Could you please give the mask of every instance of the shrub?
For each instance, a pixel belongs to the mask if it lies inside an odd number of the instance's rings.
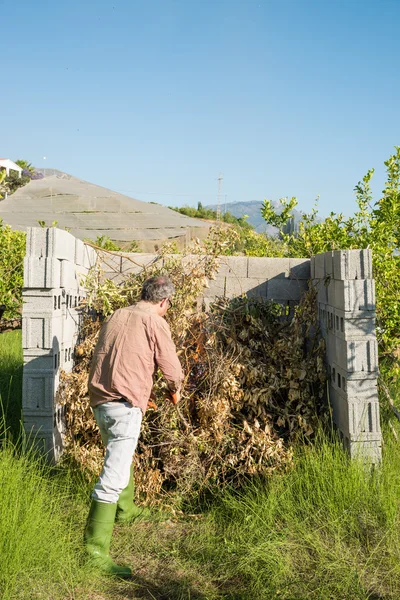
[[[22,303],[23,271],[24,260],[26,244],[26,233],[12,230],[10,226],[4,224],[0,218],[0,304],[4,304],[6,307],[5,317],[11,318],[19,315]]]
[[[400,345],[400,302],[399,298],[400,280],[400,147],[396,147],[396,151],[385,163],[387,171],[387,181],[381,198],[373,203],[370,184],[374,171],[370,170],[355,188],[358,211],[352,216],[346,219],[342,213],[337,214],[333,212],[323,221],[317,223],[317,211],[316,207],[310,215],[303,215],[298,233],[285,234],[281,232],[285,256],[305,257],[336,249],[357,249],[372,248],[373,270],[376,287],[377,333],[381,354],[391,361],[391,374],[395,377],[400,377],[400,366],[397,356]],[[296,198],[280,199],[284,210],[278,215],[271,202],[265,199],[262,213],[267,223],[282,228],[291,216],[291,212],[297,203]]]

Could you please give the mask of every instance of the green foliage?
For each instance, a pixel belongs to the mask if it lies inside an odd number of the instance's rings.
[[[26,239],[26,233],[12,230],[10,226],[4,224],[0,218],[0,303],[6,306],[5,318],[11,318],[19,315],[22,302],[23,272],[23,260],[25,255]]]
[[[224,256],[241,255],[262,257],[267,256],[276,257],[283,256],[284,251],[284,247],[281,241],[275,238],[269,237],[267,235],[258,233],[252,229],[246,229],[236,226],[225,226],[215,227],[211,229],[209,237],[204,242],[205,251],[216,255],[216,246],[218,246],[218,251],[219,255]]]
[[[17,189],[26,185],[31,181],[30,177],[23,175],[20,177],[17,171],[10,170],[10,172],[1,185],[0,192],[6,192],[10,194],[14,193]]]
[[[103,236],[98,236],[94,242],[94,245],[100,248],[111,251],[120,251],[122,250],[120,246],[119,246],[107,236],[105,235],[101,235]],[[87,242],[92,243],[92,240],[86,239]]]
[[[240,588],[233,597],[238,600],[278,598],[289,600],[322,600],[382,598],[395,600],[400,597],[399,526],[400,514],[398,498],[400,493],[398,442],[391,436],[386,438],[385,461],[379,470],[371,472],[358,460],[350,461],[341,444],[321,436],[313,446],[297,448],[293,469],[286,472],[274,472],[267,481],[253,481],[242,493],[223,491],[221,501],[199,525],[192,536],[186,536],[183,545],[187,556],[200,562],[209,574],[209,579],[223,584],[240,582]]]
[[[131,242],[128,248],[123,248],[120,246],[109,237],[105,235],[101,235],[103,236],[98,236],[94,242],[90,239],[87,238],[83,241],[93,244],[99,248],[110,251],[115,252],[140,252],[140,248],[137,242],[134,240]]]
[[[0,414],[3,412],[11,433],[15,439],[18,434],[20,429],[22,402],[22,382],[23,360],[22,339],[21,330],[5,332],[0,334],[0,397],[1,401]]]
[[[35,168],[31,163],[27,161],[22,159],[19,159],[15,161],[15,165],[16,164],[23,169],[30,172],[32,174],[36,173],[35,172]]]
[[[130,252],[134,253],[135,252],[141,252],[140,246],[139,245],[136,240],[133,240],[130,244],[127,251]]]
[[[74,592],[73,597],[87,598],[92,596],[89,588],[93,585],[93,575],[82,560],[82,536],[86,507],[78,498],[68,472],[51,472],[50,466],[46,466],[32,450],[23,448],[28,445],[22,437],[17,445],[13,445],[4,435],[4,423],[0,423],[0,436],[4,438],[0,450],[0,480],[2,491],[0,498],[0,595],[3,600],[30,600],[34,598],[38,600],[62,600],[71,596],[71,590],[78,585],[87,593],[77,597]]]
[[[211,220],[217,220],[217,211],[212,209],[203,207],[201,202],[198,202],[197,208],[187,206],[179,207],[169,207],[170,209],[190,217]],[[237,225],[247,230],[253,230],[254,228],[247,221],[247,216],[238,217],[233,216],[230,212],[226,212],[221,214],[221,222]]]
[[[236,217],[229,212],[221,214],[221,225],[214,229],[215,235],[204,244],[209,252],[214,253],[213,240],[216,236],[220,242],[222,240],[221,255],[228,255],[265,256],[272,256],[276,257],[283,256],[284,248],[280,240],[270,237],[265,234],[256,232],[251,224],[247,223],[248,216]],[[171,209],[193,218],[200,218],[210,220],[217,220],[217,212],[212,209],[205,209],[199,201],[197,209],[192,207],[186,206],[180,208],[168,207]],[[230,227],[222,224],[228,224]]]
[[[34,166],[26,160],[19,159],[14,162],[23,169],[21,176],[20,173],[14,170],[10,170],[8,177],[5,170],[0,172],[0,197],[5,196],[5,194],[13,194],[18,189],[26,185],[33,179],[43,178],[41,174],[36,173]]]
[[[398,252],[400,245],[400,147],[395,147],[396,152],[386,161],[387,179],[381,198],[374,203],[372,197],[370,183],[374,171],[370,170],[357,185],[355,190],[358,209],[353,216],[347,218],[341,213],[337,214],[333,212],[323,222],[317,222],[317,210],[315,207],[311,213],[302,217],[297,234],[281,234],[286,256],[305,257],[336,249],[359,249],[372,248],[373,272],[376,284],[377,312],[377,332],[381,353],[388,356],[400,347],[400,259]],[[298,204],[295,198],[280,200],[284,210],[280,216],[276,214],[270,201],[265,200],[262,214],[268,223],[282,227],[291,216],[291,210]],[[400,367],[397,360],[393,360],[393,374],[400,376]]]
[[[56,220],[54,221],[49,225],[48,226],[44,220],[38,220],[37,222],[41,228],[56,227],[58,223],[58,221]]]

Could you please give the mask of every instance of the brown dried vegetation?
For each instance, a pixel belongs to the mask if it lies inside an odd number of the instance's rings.
[[[137,497],[150,503],[159,501],[165,492],[175,492],[180,496],[227,482],[239,483],[246,477],[256,474],[266,474],[274,469],[287,467],[292,461],[291,445],[299,436],[311,438],[319,420],[325,415],[323,399],[325,385],[324,346],[318,334],[315,291],[310,289],[292,316],[282,316],[280,305],[245,297],[215,302],[207,313],[198,311],[197,300],[208,280],[214,278],[219,263],[216,256],[203,254],[200,246],[191,249],[191,255],[169,256],[171,248],[166,246],[155,261],[116,284],[109,280],[102,282],[99,267],[93,270],[87,279],[88,298],[84,313],[81,341],[75,352],[76,363],[72,373],[62,375],[58,400],[66,406],[68,456],[80,464],[90,477],[98,473],[102,463],[103,451],[99,433],[89,407],[87,391],[88,369],[103,317],[120,307],[128,305],[138,300],[143,280],[159,273],[168,274],[177,288],[174,304],[167,316],[186,377],[180,404],[176,407],[164,399],[166,388],[160,373],[155,374],[153,390],[158,400],[158,411],[148,410],[144,419],[139,445],[134,460]]]

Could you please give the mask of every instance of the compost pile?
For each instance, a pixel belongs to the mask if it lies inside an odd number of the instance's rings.
[[[149,503],[158,502],[166,492],[182,495],[228,482],[239,485],[246,477],[288,467],[292,459],[291,447],[299,437],[311,439],[325,410],[323,399],[326,379],[324,365],[324,345],[318,334],[315,290],[309,289],[292,316],[282,316],[282,308],[276,304],[244,297],[231,300],[221,299],[210,306],[208,312],[199,312],[197,300],[209,280],[214,278],[219,263],[216,256],[202,254],[200,248],[191,250],[191,255],[167,256],[170,249],[166,246],[155,261],[137,273],[128,276],[118,283],[107,280],[102,283],[99,268],[93,270],[87,279],[88,298],[84,313],[81,341],[76,350],[76,363],[71,374],[62,373],[58,399],[66,408],[67,434],[67,457],[78,463],[90,477],[99,473],[103,458],[103,446],[89,406],[87,384],[90,362],[103,318],[119,308],[139,300],[142,282],[150,276],[167,273],[177,288],[174,304],[167,316],[186,378],[180,403],[176,408],[165,398],[166,386],[160,373],[155,374],[154,392],[157,399],[158,410],[148,410],[143,421],[141,436],[134,459],[137,497]]]

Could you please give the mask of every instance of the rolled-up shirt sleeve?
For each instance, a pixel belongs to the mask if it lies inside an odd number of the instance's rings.
[[[177,354],[175,345],[172,340],[169,325],[164,319],[162,322],[158,322],[154,330],[155,348],[155,362],[160,369],[168,384],[168,386],[171,392],[175,392],[180,391],[184,378],[184,374]]]

